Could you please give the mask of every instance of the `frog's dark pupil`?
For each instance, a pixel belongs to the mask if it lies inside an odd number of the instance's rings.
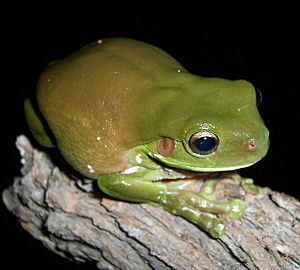
[[[196,154],[203,156],[204,155],[208,155],[216,151],[217,148],[219,143],[219,139],[217,135],[213,133],[205,131],[201,131],[195,133],[190,137],[189,144],[190,149]]]
[[[207,136],[203,136],[196,140],[195,141],[194,143],[195,147],[200,151],[198,152],[207,152],[211,150],[216,146],[217,142],[215,138],[213,137]]]

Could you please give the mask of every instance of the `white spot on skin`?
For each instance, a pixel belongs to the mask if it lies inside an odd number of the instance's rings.
[[[100,40],[97,40],[97,44],[102,44],[103,40],[102,42],[102,39],[98,39]]]
[[[200,200],[199,205],[199,207],[207,208],[208,207],[208,203],[207,200]],[[194,203],[196,203],[195,201]]]
[[[122,172],[122,174],[131,174],[135,172],[137,172],[139,167],[135,166],[134,166],[130,168],[129,168]]]
[[[162,159],[163,157],[163,156],[159,154],[153,154],[152,156],[157,157],[155,158]],[[151,156],[151,153],[147,153],[150,155]]]
[[[116,109],[121,102],[119,101],[121,100],[113,100],[109,103]]]
[[[232,134],[237,137],[240,137],[242,134],[238,131],[233,131]]]
[[[131,186],[131,184],[125,181],[121,181],[122,185],[125,186]]]
[[[93,165],[87,164],[87,167],[90,173],[94,173],[95,171],[92,166]]]
[[[179,73],[182,71],[179,69],[176,71]]]
[[[240,208],[238,205],[233,205],[232,207],[232,211],[237,213],[242,210]]]
[[[200,126],[201,129],[205,130],[214,129],[215,127],[215,126],[209,123],[201,123]]]
[[[104,107],[105,103],[104,99],[103,101],[102,99],[99,103],[99,107],[102,108]]]
[[[99,136],[96,137],[97,141],[101,141],[101,137]]]
[[[251,104],[247,104],[239,108],[237,108],[238,113],[239,112],[249,106]]]
[[[139,154],[135,156],[135,159],[138,164],[141,164],[142,163],[142,159],[141,156],[143,155]]]

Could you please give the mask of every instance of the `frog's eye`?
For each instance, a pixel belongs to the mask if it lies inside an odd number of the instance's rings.
[[[215,151],[218,146],[219,142],[219,141],[218,137],[214,134],[209,132],[197,132],[190,137],[189,142],[189,146],[194,153],[201,155],[206,155],[210,154]]]
[[[255,87],[256,100],[256,104],[258,108],[259,107],[262,101],[262,95],[259,89]]]

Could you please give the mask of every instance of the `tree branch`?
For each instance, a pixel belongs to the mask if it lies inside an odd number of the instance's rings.
[[[99,269],[239,269],[300,269],[300,203],[295,199],[284,194],[272,191],[268,188],[261,188],[258,195],[246,195],[248,207],[243,217],[238,220],[230,220],[225,235],[216,240],[211,238],[196,226],[181,218],[172,215],[158,208],[145,204],[138,204],[122,202],[106,198],[101,198],[93,184],[83,185],[79,180],[71,179],[57,167],[53,163],[47,154],[33,148],[25,136],[19,136],[16,142],[22,157],[22,177],[16,177],[13,185],[3,192],[3,199],[8,209],[15,214],[22,225],[32,236],[41,241],[47,248],[60,255],[77,262],[94,262]]]

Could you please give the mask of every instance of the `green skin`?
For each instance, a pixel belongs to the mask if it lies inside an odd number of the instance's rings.
[[[209,179],[204,182],[201,192],[193,192],[183,189],[184,185],[195,182],[199,173],[231,171],[249,166],[260,160],[266,154],[268,147],[268,132],[257,110],[255,90],[249,82],[242,80],[233,81],[217,78],[205,78],[191,74],[167,53],[151,45],[128,39],[115,38],[103,40],[90,44],[64,59],[51,64],[40,77],[36,94],[38,109],[35,110],[29,100],[25,100],[25,115],[30,128],[37,141],[47,147],[56,146],[68,162],[86,178],[97,179],[99,188],[107,194],[119,199],[135,202],[147,202],[157,205],[174,214],[179,215],[196,224],[216,238],[224,233],[225,221],[218,216],[236,218],[243,213],[246,204],[240,199],[219,201],[213,196],[217,179]],[[206,132],[215,134],[219,140],[217,147],[210,153],[198,154],[193,151],[189,144],[190,137],[196,132]],[[248,190],[257,191],[251,180],[241,178],[235,171],[230,177],[241,182],[243,187]],[[159,145],[161,138],[170,138],[174,145],[166,152],[162,151]],[[55,141],[51,141],[41,121],[40,116],[45,120]]]

